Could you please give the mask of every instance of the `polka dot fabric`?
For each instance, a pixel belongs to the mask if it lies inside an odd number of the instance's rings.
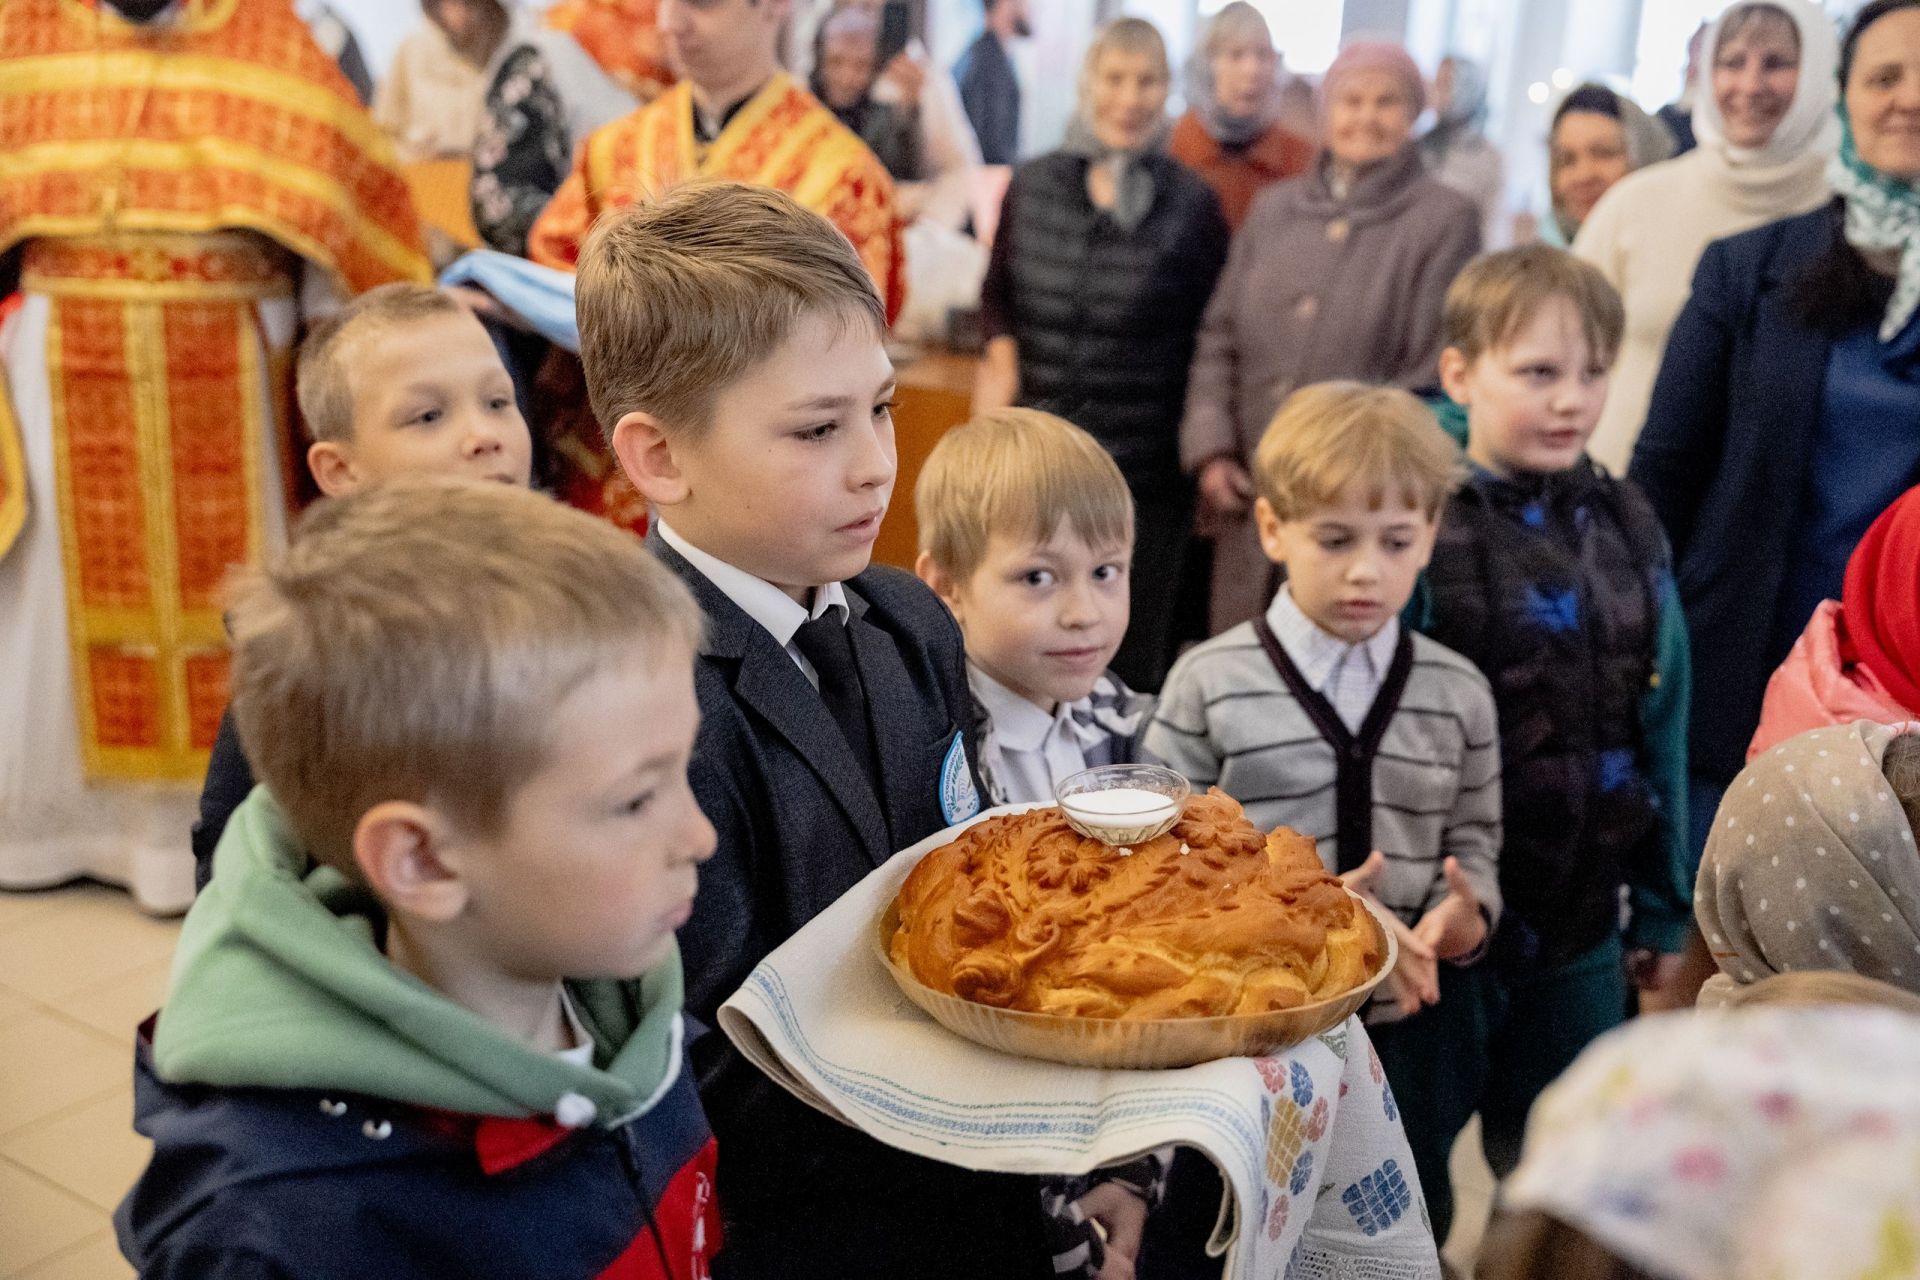
[[[1908,822],[1880,767],[1888,744],[1906,728],[1861,721],[1800,734],[1756,758],[1734,781],[1714,821],[1696,887],[1696,916],[1721,971],[1701,997],[1709,1005],[1732,987],[1790,971],[1844,969],[1920,993],[1920,855]]]
[[[1625,1260],[1668,1280],[1920,1280],[1920,1019],[1872,1007],[1794,1008],[1777,1006],[1644,1017],[1600,1039],[1536,1103],[1520,1166],[1502,1191],[1508,1209],[1542,1211],[1574,1226]]]

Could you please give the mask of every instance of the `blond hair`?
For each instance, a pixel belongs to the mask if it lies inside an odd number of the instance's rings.
[[[551,746],[550,715],[571,690],[616,657],[642,651],[652,663],[697,649],[702,618],[687,589],[627,532],[515,486],[422,479],[387,484],[315,505],[286,553],[238,582],[232,605],[232,713],[248,758],[314,857],[353,876],[352,837],[361,816],[383,800],[431,803],[456,818],[462,830],[484,835],[497,831],[515,788],[539,770]]]
[[[1116,462],[1092,436],[1062,418],[1032,409],[1010,408],[983,413],[941,438],[922,468],[915,492],[920,547],[943,571],[957,579],[967,579],[979,568],[993,532],[1043,543],[1064,526],[1091,547],[1131,546],[1134,522],[1132,499]]]
[[[1438,424],[1431,411],[1406,391],[1345,381],[1309,385],[1288,397],[1266,430],[1256,450],[1253,472],[1257,489],[1281,521],[1304,519],[1358,487],[1372,509],[1379,510],[1393,494],[1436,520],[1449,496],[1465,476],[1459,450]]]
[[[1099,60],[1110,52],[1143,55],[1156,63],[1163,79],[1171,81],[1171,64],[1164,38],[1152,22],[1138,17],[1122,17],[1110,20],[1097,30],[1083,60],[1081,90],[1083,102]]]
[[[707,428],[718,393],[779,351],[803,317],[823,314],[851,327],[868,327],[878,340],[886,331],[885,308],[854,246],[832,224],[779,190],[737,183],[700,183],[684,186],[658,199],[602,216],[581,251],[576,289],[581,359],[593,412],[607,433],[630,412],[645,412],[673,431],[696,436]]]
[[[352,299],[341,309],[315,323],[300,346],[296,362],[296,397],[302,417],[315,441],[343,442],[352,440],[354,405],[350,368],[354,352],[367,338],[424,320],[470,315],[464,305],[438,288],[412,283],[394,283],[377,287]]]
[[[1470,364],[1486,353],[1506,346],[1550,301],[1563,300],[1574,308],[1590,351],[1602,363],[1610,366],[1619,352],[1626,320],[1620,295],[1597,268],[1563,250],[1538,243],[1483,255],[1468,264],[1454,280],[1446,296],[1443,314],[1444,344],[1458,351]]]

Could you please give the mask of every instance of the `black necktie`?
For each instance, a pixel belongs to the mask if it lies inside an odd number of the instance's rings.
[[[819,694],[867,778],[873,784],[876,796],[880,793],[875,750],[868,717],[867,702],[859,676],[849,630],[835,608],[799,627],[792,641],[816,671]]]

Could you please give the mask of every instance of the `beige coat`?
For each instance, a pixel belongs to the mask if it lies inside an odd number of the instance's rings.
[[[1193,473],[1222,455],[1250,464],[1259,439],[1281,402],[1301,385],[1344,377],[1423,390],[1436,385],[1443,297],[1454,276],[1481,248],[1480,213],[1472,201],[1429,178],[1413,145],[1361,176],[1344,199],[1336,198],[1326,182],[1324,156],[1308,174],[1273,185],[1259,196],[1235,241],[1201,329],[1181,431],[1182,462]],[[1260,550],[1250,515],[1223,532],[1216,545],[1211,625],[1215,633],[1253,617],[1265,609],[1278,582]]]

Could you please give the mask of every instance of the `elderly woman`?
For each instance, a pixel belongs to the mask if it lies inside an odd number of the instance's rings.
[[[1253,484],[1246,465],[1280,402],[1301,385],[1344,377],[1417,389],[1436,385],[1444,292],[1481,243],[1479,209],[1428,175],[1411,133],[1424,101],[1424,82],[1412,59],[1398,46],[1367,41],[1348,46],[1331,65],[1323,84],[1326,142],[1311,172],[1264,191],[1238,236],[1202,326],[1181,434],[1181,453],[1217,528],[1211,624],[1216,633],[1264,611],[1276,588],[1275,569],[1261,551],[1252,520]]]
[[[1845,137],[1828,175],[1838,198],[1810,213],[1774,222],[1707,247],[1673,333],[1631,471],[1669,531],[1695,658],[1690,755],[1695,815],[1711,816],[1720,792],[1739,769],[1759,718],[1764,688],[1821,601],[1841,596],[1848,556],[1875,518],[1920,477],[1920,325],[1913,321],[1920,295],[1920,142],[1920,0],[1876,0],[1859,12],[1839,60],[1845,91]]]
[[[1574,241],[1573,252],[1595,263],[1622,294],[1628,326],[1600,423],[1588,447],[1592,457],[1617,474],[1625,470],[1643,422],[1670,330],[1688,295],[1687,282],[1705,247],[1714,240],[1815,208],[1829,197],[1823,171],[1839,135],[1834,114],[1836,39],[1820,7],[1805,0],[1734,4],[1706,36],[1708,88],[1695,110],[1697,149],[1624,179],[1600,201]]]
[[[1186,96],[1190,109],[1175,125],[1168,149],[1171,155],[1204,178],[1216,193],[1229,223],[1236,230],[1243,224],[1255,196],[1268,185],[1306,171],[1315,151],[1312,143],[1278,123],[1281,101],[1279,62],[1265,17],[1247,0],[1234,0],[1210,20],[1186,69]]]
[[[1574,87],[1556,108],[1549,133],[1549,180],[1551,216],[1540,232],[1543,240],[1560,248],[1571,244],[1601,198],[1630,173],[1671,157],[1675,144],[1670,131],[1631,99],[1602,84],[1590,82]]]
[[[1504,163],[1498,150],[1483,133],[1488,111],[1487,73],[1475,62],[1458,54],[1442,58],[1433,80],[1434,123],[1420,139],[1421,155],[1435,179],[1473,200],[1481,209],[1484,236],[1488,245],[1505,242],[1499,224],[1504,208]]]
[[[1846,970],[1920,994],[1920,938],[1912,919],[1920,904],[1920,850],[1916,850],[1913,821],[1920,808],[1920,739],[1904,725],[1879,725],[1865,720],[1808,731],[1780,743],[1751,762],[1719,811],[1706,847],[1696,890],[1696,914],[1721,971],[1702,989],[1701,1004],[1725,1004],[1735,988],[1789,972]]]
[[[1187,556],[1193,520],[1193,487],[1180,468],[1178,431],[1196,330],[1227,253],[1230,232],[1211,188],[1162,151],[1171,72],[1162,38],[1149,22],[1118,18],[1101,29],[1086,57],[1079,112],[1061,148],[1016,169],[1006,197],[982,297],[983,325],[989,341],[975,396],[975,410],[1018,404],[1057,413],[1092,433],[1116,458],[1136,503],[1135,547],[1131,575],[1132,624],[1113,667],[1133,688],[1156,690],[1171,663],[1176,621],[1172,604]]]

